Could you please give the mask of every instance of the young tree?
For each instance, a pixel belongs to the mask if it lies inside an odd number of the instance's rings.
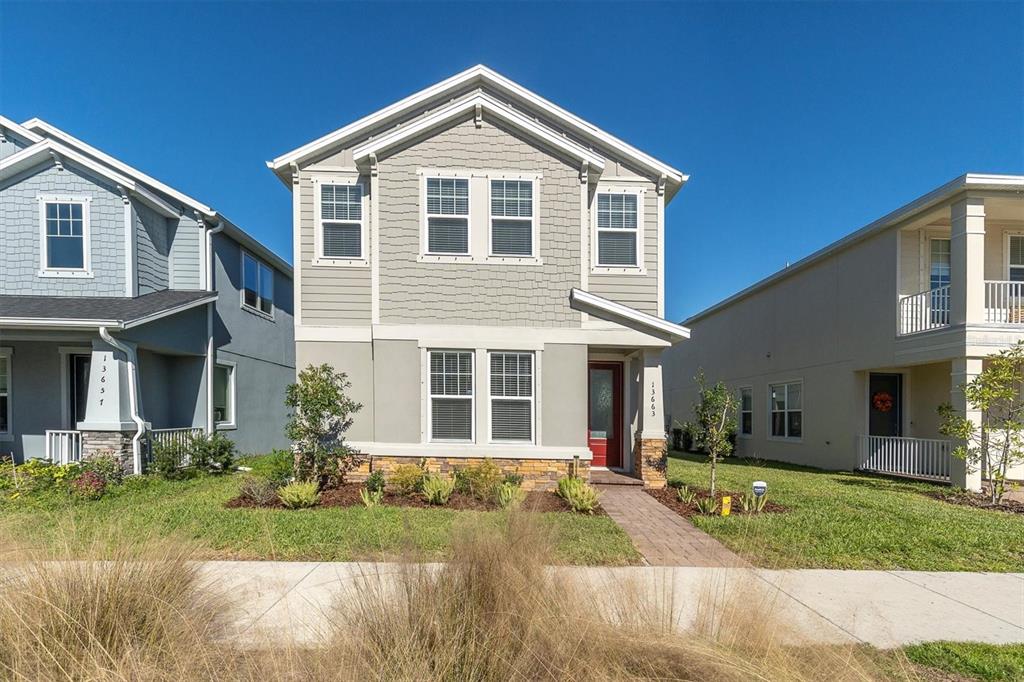
[[[695,436],[696,444],[706,450],[709,456],[711,465],[710,480],[710,493],[713,498],[716,490],[716,467],[718,459],[731,453],[732,449],[730,434],[736,429],[736,418],[737,400],[733,393],[720,381],[709,387],[702,369],[695,378],[698,384],[700,400],[694,407],[698,430]]]
[[[969,472],[981,470],[988,478],[990,485],[989,495],[992,503],[1000,502],[1006,490],[1006,479],[1009,468],[1024,462],[1024,399],[1021,394],[1024,389],[1024,341],[1020,341],[1012,347],[989,357],[982,372],[962,388],[968,405],[981,413],[980,425],[958,412],[947,402],[938,408],[941,419],[940,433],[961,442],[954,450],[953,455],[964,460]]]
[[[326,363],[318,366],[310,366],[300,371],[297,383],[288,385],[285,402],[291,410],[285,432],[295,446],[295,476],[300,481],[316,481],[322,487],[344,480],[345,474],[359,464],[357,453],[344,443],[344,432],[352,425],[352,416],[363,406],[347,396],[345,391],[352,386],[345,373],[339,372]]]

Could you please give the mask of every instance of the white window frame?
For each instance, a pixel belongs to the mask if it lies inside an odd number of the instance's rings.
[[[228,369],[228,399],[230,407],[230,415],[231,419],[226,421],[215,421],[215,427],[218,430],[232,430],[237,428],[237,380],[236,376],[237,368],[237,363],[225,360],[217,360],[214,364],[214,372],[218,367]]]
[[[276,277],[275,268],[264,260],[246,249],[240,248],[239,288],[240,306],[244,310],[272,321],[275,319]],[[251,306],[245,300],[245,260],[247,256],[256,261],[258,278],[257,285],[257,299],[262,299],[259,290],[260,266],[265,266],[271,273],[271,304],[269,313],[262,310],[257,306]]]
[[[426,416],[427,438],[429,443],[476,443],[477,381],[477,354],[474,349],[460,348],[443,348],[434,347],[426,349],[424,373],[424,377],[427,401],[426,408]],[[449,439],[433,438],[433,413],[432,406],[435,398],[446,399],[457,399],[466,400],[466,396],[436,395],[432,392],[431,373],[431,357],[432,353],[468,353],[470,357],[471,379],[471,393],[468,399],[470,403],[470,415],[471,435],[469,440],[459,439]]]
[[[805,421],[803,417],[806,411],[806,393],[804,389],[804,383],[802,379],[787,379],[789,380],[769,381],[767,387],[767,397],[768,411],[767,430],[768,440],[788,442],[802,442],[805,429]],[[786,386],[786,408],[782,411],[785,416],[784,421],[786,434],[789,430],[788,416],[790,412],[801,412],[801,436],[795,437],[787,435],[783,436],[777,436],[773,434],[773,415],[775,411],[772,402],[772,389],[777,386]],[[789,408],[789,385],[800,385],[801,391],[801,406],[798,410]]]
[[[93,278],[91,255],[91,221],[90,212],[92,197],[84,195],[38,195],[40,250],[39,277],[65,278]],[[82,205],[82,224],[83,268],[52,268],[48,266],[48,250],[46,205],[51,203],[73,204]],[[125,254],[130,258],[132,254]]]
[[[737,437],[747,439],[753,438],[754,420],[754,404],[753,387],[748,385],[739,387],[739,405],[738,413],[740,417],[737,430]],[[743,423],[742,418],[745,413],[750,414],[750,421],[751,429],[749,433],[743,432]],[[743,396],[744,392],[749,392],[750,396],[750,410],[743,410]]]
[[[931,280],[933,265],[933,243],[939,241],[947,242],[950,247],[950,271],[952,271],[952,242],[950,237],[940,236],[933,236],[928,238],[927,272],[926,271],[927,282],[926,286],[929,291],[933,290]]]
[[[368,218],[370,208],[368,198],[369,188],[367,183],[356,177],[328,177],[314,176],[312,180],[314,185],[314,233],[315,251],[312,265],[318,267],[369,267],[369,258]],[[353,223],[357,221],[323,220],[321,209],[322,205],[321,190],[323,185],[342,186],[358,185],[361,189],[361,218],[358,222],[360,226],[360,258],[330,258],[325,256],[323,250],[323,222],[342,222]]]
[[[486,351],[486,360],[487,380],[486,384],[487,396],[487,431],[488,443],[493,444],[526,445],[533,445],[537,443],[537,399],[538,386],[537,353],[531,350],[504,350],[495,349]],[[529,400],[531,407],[531,439],[525,440],[493,439],[493,431],[492,416],[493,412],[492,405],[494,400],[527,400],[523,397],[495,396],[491,395],[491,358],[492,354],[507,354],[530,355],[531,359],[532,388]]]
[[[473,241],[474,237],[473,204],[474,198],[472,173],[461,171],[426,171],[420,170],[420,251],[419,260],[427,262],[445,262],[450,263],[471,261],[473,257]],[[427,212],[427,187],[428,181],[433,179],[450,180],[465,180],[467,184],[467,204],[468,208],[466,216],[467,228],[467,252],[462,254],[442,253],[433,253],[429,251],[429,217],[462,217],[457,215],[431,214]]]
[[[647,189],[643,187],[616,185],[605,185],[599,184],[593,196],[590,213],[591,233],[590,237],[591,245],[591,274],[616,274],[647,275],[644,246],[646,226],[644,211],[644,206]],[[598,197],[603,194],[631,194],[637,196],[637,227],[636,231],[637,239],[636,243],[637,263],[633,265],[603,265],[599,263],[599,255],[598,240],[599,232],[623,232],[618,228],[598,229]]]
[[[5,442],[9,442],[14,440],[14,432],[13,409],[14,400],[13,379],[13,348],[9,347],[0,347],[0,358],[6,363],[7,383],[6,395],[7,399],[7,431],[0,431],[0,441]]]
[[[1004,231],[1004,242],[1003,247],[1004,255],[1004,281],[1011,281],[1011,269],[1015,268],[1020,269],[1024,269],[1024,264],[1020,265],[1012,265],[1010,261],[1011,252],[1010,245],[1013,238],[1017,238],[1024,239],[1024,232],[1018,231],[1008,231]]]
[[[539,248],[539,239],[540,235],[538,214],[540,206],[540,174],[521,174],[492,172],[486,175],[487,201],[487,261],[499,263],[534,264],[541,264]],[[496,254],[493,249],[493,223],[495,219],[501,219],[524,220],[520,218],[511,218],[504,216],[495,216],[492,212],[491,182],[502,181],[531,182],[532,214],[530,218],[531,228],[531,254],[524,255]]]

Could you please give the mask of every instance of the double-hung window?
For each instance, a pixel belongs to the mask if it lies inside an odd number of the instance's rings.
[[[1024,235],[1008,235],[1008,280],[1015,282],[1024,282]]]
[[[930,316],[932,324],[949,324],[950,292],[948,286],[951,281],[951,240],[943,238],[932,238],[930,242],[930,268],[929,287],[931,300],[930,304]]]
[[[363,193],[361,184],[320,184],[320,257],[324,259],[349,261],[366,259],[364,248],[365,241],[363,211]]]
[[[273,269],[247,252],[243,251],[242,256],[243,281],[242,300],[242,306],[267,315],[273,315]]]
[[[213,396],[214,420],[217,425],[222,428],[235,427],[235,400],[236,396],[235,383],[235,364],[216,364],[214,367]]]
[[[428,177],[426,181],[426,253],[433,255],[469,255],[469,245],[469,180],[465,178],[450,178]]]
[[[66,200],[41,198],[42,226],[42,247],[41,270],[55,273],[66,273],[70,276],[86,274],[90,266],[88,200]]]
[[[596,228],[596,265],[603,267],[639,267],[640,263],[638,259],[640,246],[639,225],[639,194],[630,192],[597,193]]]
[[[455,351],[433,350],[429,352],[429,377],[428,375],[430,441],[457,441],[470,442],[474,440],[474,353],[470,351]]]
[[[534,182],[530,180],[502,180],[490,180],[490,248],[492,256],[531,257],[534,253],[534,227],[535,209]]]
[[[490,371],[490,437],[492,441],[533,442],[534,429],[534,354],[526,352],[491,352],[489,365]]]
[[[789,382],[791,383],[773,384],[769,386],[771,419],[771,433],[773,437],[798,439],[802,437],[802,382]]]
[[[10,439],[12,433],[11,424],[12,405],[11,390],[11,352],[9,348],[0,348],[0,440]]]
[[[740,418],[739,431],[740,435],[747,436],[752,435],[753,405],[753,392],[751,387],[744,387],[740,389]]]

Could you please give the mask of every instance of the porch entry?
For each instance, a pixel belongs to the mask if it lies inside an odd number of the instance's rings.
[[[623,461],[622,406],[623,376],[623,363],[589,361],[588,382],[588,445],[593,455],[592,466],[599,467],[621,467]]]
[[[91,355],[75,354],[68,356],[69,370],[68,374],[69,380],[68,394],[69,398],[69,408],[68,413],[71,423],[64,426],[69,429],[76,430],[78,422],[85,420],[86,408],[91,360]]]
[[[871,373],[869,377],[869,394],[868,399],[869,429],[868,433],[872,436],[895,437],[902,436],[903,409],[902,400],[902,386],[903,378],[901,374],[881,373]]]

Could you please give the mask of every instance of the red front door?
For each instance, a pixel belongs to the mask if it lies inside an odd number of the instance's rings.
[[[593,454],[592,466],[622,467],[622,364],[613,362],[590,362],[588,376],[588,445]]]

